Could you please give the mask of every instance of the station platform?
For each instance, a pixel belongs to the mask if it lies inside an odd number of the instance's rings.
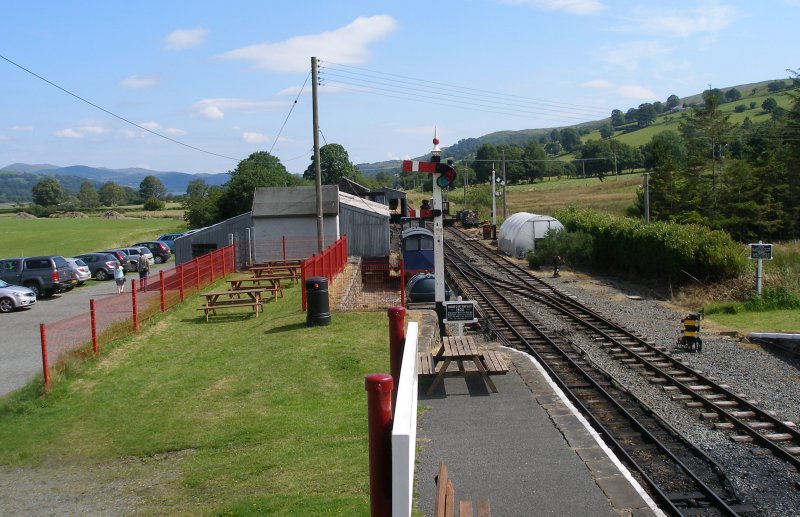
[[[427,516],[434,515],[435,480],[440,461],[446,464],[454,488],[456,501],[489,499],[493,516],[516,517],[547,515],[570,516],[640,516],[663,515],[599,438],[530,356],[492,343],[478,343],[481,348],[501,351],[511,368],[507,374],[491,376],[499,392],[493,394],[479,376],[447,377],[429,397],[426,393],[432,378],[419,378],[419,413],[417,431],[417,465],[415,475],[415,491],[418,496],[417,508]],[[426,341],[425,334],[439,330],[420,323],[421,349]]]

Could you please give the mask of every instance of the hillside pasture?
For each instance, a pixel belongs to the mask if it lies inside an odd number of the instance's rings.
[[[638,174],[626,174],[628,175],[606,176],[602,182],[596,178],[564,179],[551,178],[547,181],[509,187],[506,193],[509,215],[518,212],[527,212],[548,215],[573,203],[578,203],[583,207],[610,213],[614,215],[624,215],[626,208],[633,204],[637,190],[642,184],[642,177]]]
[[[11,216],[2,217],[0,228],[0,257],[47,255],[60,255],[68,257],[83,253],[127,245],[144,240],[152,240],[161,234],[185,229],[184,222],[171,218],[145,218],[106,219],[93,217],[85,218],[55,218],[21,219]]]

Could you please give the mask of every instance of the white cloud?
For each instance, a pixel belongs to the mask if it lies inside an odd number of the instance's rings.
[[[697,7],[686,9],[666,9],[660,6],[656,9],[638,8],[636,14],[638,27],[645,32],[685,38],[698,34],[716,33],[728,27],[733,21],[736,16],[736,10],[733,6],[721,4],[715,0],[707,0],[699,3]]]
[[[588,15],[597,13],[606,9],[606,6],[601,2],[597,0],[501,0],[502,3],[513,5],[526,5],[546,11],[562,11],[570,14],[583,15]]]
[[[79,126],[70,128],[66,128],[55,132],[56,137],[69,138],[81,139],[88,135],[100,135],[108,132],[108,130],[100,126],[90,125]]]
[[[220,58],[254,61],[256,68],[278,72],[299,73],[308,71],[310,67],[310,56],[323,56],[327,60],[338,63],[351,65],[364,63],[369,57],[368,45],[385,37],[397,27],[395,19],[387,15],[378,15],[369,17],[359,17],[347,26],[318,34],[297,36],[277,43],[262,43],[244,47],[221,54]]]
[[[261,133],[255,132],[243,132],[241,137],[244,142],[251,143],[263,143],[269,141],[269,137]]]
[[[179,29],[174,31],[164,38],[164,49],[169,50],[184,50],[195,47],[203,43],[208,33],[208,30],[201,27],[199,27],[192,29]]]
[[[257,113],[270,111],[287,107],[285,102],[281,102],[264,100],[258,100],[223,98],[217,98],[215,99],[206,99],[196,102],[190,109],[193,116],[214,120],[220,120],[224,118],[226,111],[232,111],[248,113]]]
[[[157,122],[153,121],[146,121],[148,122],[143,122],[138,124],[139,126],[143,128],[151,131],[155,131],[159,130],[161,126]]]
[[[187,134],[187,131],[176,128],[166,128],[164,132],[168,135],[173,136],[183,136]]]
[[[609,81],[601,79],[594,79],[596,80],[591,80],[584,83],[583,84],[584,87],[599,89],[608,89],[613,88],[613,84]]]
[[[127,89],[144,89],[149,88],[155,86],[158,82],[158,78],[151,76],[147,76],[133,75],[125,79],[120,82],[120,86]]]
[[[17,131],[24,132],[33,131],[33,126],[27,125],[15,125],[10,128],[13,131]]]
[[[616,89],[616,93],[622,97],[626,98],[646,101],[647,100],[656,100],[659,96],[651,90],[643,86],[637,85],[624,85]]]
[[[645,60],[656,62],[661,58],[667,55],[671,52],[670,48],[657,41],[633,41],[622,44],[613,46],[602,46],[593,52],[596,59],[613,67],[621,68],[629,70],[635,70],[638,66],[640,60]]]

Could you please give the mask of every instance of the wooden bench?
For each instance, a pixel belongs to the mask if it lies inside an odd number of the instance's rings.
[[[417,367],[419,376],[435,376],[436,372],[435,367],[435,363],[433,354],[429,352],[418,352],[418,358]]]
[[[257,289],[272,293],[272,296],[275,301],[279,297],[283,298],[283,287],[280,282],[270,278],[254,277],[247,277],[249,278],[228,279],[227,281],[230,285],[230,290]]]
[[[448,471],[443,462],[440,462],[438,474],[435,481],[437,486],[434,510],[434,517],[455,517],[456,506],[454,489],[451,481],[448,476]],[[458,502],[458,515],[461,517],[475,517],[471,500],[463,500]],[[476,504],[477,510],[477,517],[491,517],[490,503],[488,499],[479,499]]]
[[[482,359],[488,375],[505,375],[510,370],[506,364],[504,359],[500,353],[496,351],[488,351],[482,353]]]
[[[207,303],[197,309],[204,311],[206,322],[209,320],[209,313],[213,312],[216,316],[216,310],[233,308],[250,307],[255,311],[256,317],[258,317],[259,311],[263,312],[263,302],[252,302],[241,300],[221,300],[211,304]]]

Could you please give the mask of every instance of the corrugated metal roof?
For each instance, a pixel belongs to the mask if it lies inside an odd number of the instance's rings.
[[[316,216],[316,189],[312,186],[299,186],[297,187],[260,187],[255,189],[252,211],[253,217],[309,216]],[[337,185],[322,185],[322,203],[323,215],[337,215],[339,211],[339,202],[338,198],[339,190]]]
[[[389,209],[386,205],[355,196],[344,192],[339,192],[339,201],[340,203],[348,206],[388,217],[391,215]]]

